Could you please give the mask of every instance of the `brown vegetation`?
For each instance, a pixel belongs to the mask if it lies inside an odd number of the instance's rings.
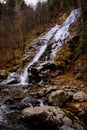
[[[48,1],[44,3],[40,3],[40,1],[37,5],[36,10],[35,10],[30,6],[26,6],[26,5],[23,0],[18,0],[20,1],[14,0],[6,0],[6,4],[0,3],[0,44],[0,69],[10,68],[10,70],[14,69],[11,67],[16,66],[15,70],[17,69],[19,64],[20,64],[20,59],[21,57],[24,53],[26,46],[26,44],[30,44],[32,40],[46,30],[51,27],[56,23],[61,24],[66,18],[68,12],[74,8],[81,7],[82,11],[82,20],[81,18],[82,23],[86,23],[87,17],[86,19],[86,14],[87,10],[85,4],[86,6],[87,1],[78,0],[77,2],[73,0],[61,0],[63,1],[57,0],[48,0]],[[81,48],[83,49],[83,47],[86,48],[86,44],[82,44]],[[85,41],[81,40],[81,44],[83,42]],[[84,37],[81,38],[84,39]],[[66,57],[67,59],[67,56]]]

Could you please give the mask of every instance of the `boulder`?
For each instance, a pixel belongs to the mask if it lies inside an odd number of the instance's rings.
[[[87,94],[84,92],[76,92],[73,96],[73,100],[76,101],[80,102],[87,101]]]
[[[28,97],[28,96],[24,98],[18,103],[18,107],[21,109],[29,107],[33,107],[42,105],[43,103],[43,101],[42,100],[31,97]]]
[[[28,71],[29,71],[29,83],[33,83],[31,82],[35,83],[39,83],[41,80],[39,75],[39,71],[38,71],[37,67],[30,67]]]
[[[27,108],[22,111],[22,113],[21,118],[23,122],[27,125],[27,127],[33,130],[46,130],[44,129],[48,130],[46,129],[54,130],[64,128],[65,125],[67,129],[68,130],[68,129],[71,130],[75,130],[71,128],[75,128],[77,130],[84,130],[84,129],[79,120],[72,114],[71,114],[67,111],[65,111],[57,107],[43,106],[45,107],[41,107]],[[71,116],[71,117],[68,116],[72,115]]]
[[[38,96],[42,97],[45,96],[53,91],[56,91],[58,88],[58,86],[54,85],[53,86],[47,85],[45,85],[44,88],[40,89],[38,92]]]
[[[6,80],[3,81],[2,84],[16,84],[20,83],[21,80],[20,75],[19,75],[15,72],[12,73],[8,76]]]
[[[14,105],[15,103],[15,101],[10,97],[4,97],[3,101],[2,102],[3,104],[10,105]]]
[[[34,82],[35,83],[39,83],[41,81],[48,82],[48,79],[49,81],[51,77],[53,77],[57,76],[56,69],[57,71],[57,67],[54,63],[47,61],[49,62],[41,62],[35,63],[28,69],[29,75],[29,81],[30,83]]]
[[[66,95],[65,91],[61,90],[57,90],[57,91],[51,93],[49,96],[48,102],[52,104],[54,106],[62,107],[65,102],[66,102]]]

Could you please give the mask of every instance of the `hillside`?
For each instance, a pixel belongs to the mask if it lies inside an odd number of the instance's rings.
[[[7,0],[7,2],[5,5],[1,4],[0,6],[3,7],[0,14],[0,34],[2,34],[0,40],[2,44],[0,44],[0,130],[43,130],[47,129],[54,130],[87,130],[87,124],[86,126],[87,118],[87,14],[86,1],[78,0],[80,1],[68,0],[48,0],[47,3],[38,3],[36,10],[29,6],[29,7],[25,5],[24,1],[13,1]],[[7,14],[1,12],[3,9],[7,11]],[[8,15],[12,8],[12,14]]]

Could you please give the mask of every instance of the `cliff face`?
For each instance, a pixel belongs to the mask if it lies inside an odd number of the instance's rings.
[[[78,80],[86,81],[87,83],[87,59],[86,61],[87,57],[87,48],[86,50],[87,46],[86,37],[87,32],[83,30],[81,22],[79,24],[78,22],[76,23],[71,25],[69,31],[70,29],[70,31],[72,35],[72,37],[70,39],[66,40],[64,46],[61,47],[60,51],[58,51],[56,56],[55,59],[55,63],[58,65],[62,66],[63,68],[64,73],[72,73],[75,79]],[[86,31],[86,26],[84,26],[85,28]],[[76,32],[73,32],[74,31]]]
[[[69,74],[74,78],[72,79],[78,81],[80,80],[84,82],[87,82],[87,60],[86,62],[87,55],[86,50],[87,44],[85,38],[84,39],[83,35],[86,35],[86,30],[84,33],[82,26],[82,24],[79,18],[75,22],[70,25],[68,30],[70,34],[68,37],[67,37],[62,34],[60,35],[60,31],[57,30],[54,35],[52,41],[49,42],[51,43],[48,47],[48,49],[44,53],[45,57],[46,55],[48,56],[46,60],[51,60],[53,60],[49,58],[50,56],[55,55],[54,58],[54,63],[52,62],[53,65],[52,66],[50,62],[50,65],[45,66],[49,72],[44,72],[47,73],[49,73],[49,77],[46,73],[47,78],[52,81],[53,79],[54,84],[56,83],[56,79],[61,76]],[[37,74],[39,73],[36,69],[41,63],[41,61],[44,60],[44,56],[42,56],[42,60],[32,66],[29,70],[29,71],[33,76],[35,73],[30,71],[35,69],[35,70]],[[57,45],[57,42],[59,43],[60,42],[59,46],[60,46],[56,52],[55,46]],[[30,78],[31,82],[34,78],[37,82],[35,75],[34,77],[32,76],[30,76]],[[50,51],[52,42],[53,42],[53,50],[51,50]],[[55,40],[54,41],[55,36],[59,41],[54,42]],[[42,71],[44,71],[44,67],[41,68],[43,68]],[[63,40],[62,43],[61,42],[62,38]],[[66,36],[68,34],[66,33],[65,33]],[[69,79],[69,75],[68,76],[67,78]],[[62,33],[65,31],[66,31],[65,29]],[[65,39],[64,40],[63,37],[65,37]],[[59,34],[61,37],[60,39]],[[48,69],[52,68],[51,69],[51,70]],[[85,39],[85,44],[84,42]],[[62,32],[62,29],[61,30]],[[41,73],[41,70],[40,72]],[[52,79],[49,79],[50,78]]]

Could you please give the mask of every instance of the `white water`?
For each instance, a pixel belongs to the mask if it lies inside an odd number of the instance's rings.
[[[41,107],[45,106],[43,102],[43,100],[39,99],[40,105]]]
[[[2,125],[3,124],[7,124],[7,120],[5,116],[8,114],[10,114],[14,112],[14,110],[10,110],[7,105],[3,104],[5,105],[1,105],[0,108],[0,124]]]
[[[32,63],[31,61],[25,69],[24,72],[21,76],[21,84],[23,84],[23,85],[28,83],[28,72],[27,72],[29,67],[30,67],[40,59],[40,58],[43,54],[47,48],[48,44],[50,40],[54,34],[58,29],[58,25],[55,26],[43,36],[38,39],[43,41],[42,42],[45,44],[41,46],[38,53],[37,53],[32,61]]]
[[[45,51],[47,47],[47,45],[42,45],[44,46],[41,46],[40,50],[35,56],[32,62],[25,68],[24,72],[25,73],[21,75],[21,84],[23,84],[27,83],[28,76],[28,72],[27,71],[30,66],[37,62],[42,55]]]
[[[6,107],[7,106],[3,105],[1,106],[0,107],[0,124],[4,122],[4,123],[8,123],[7,122],[4,118],[4,113],[6,113],[5,109],[6,111]]]
[[[61,130],[76,130],[73,128],[68,127],[70,126],[63,125],[63,126],[58,129]]]
[[[54,44],[52,46],[51,55],[51,59],[54,59],[55,56],[57,51],[58,51],[58,50],[63,44],[65,39],[67,39],[70,35],[69,31],[68,31],[71,24],[75,22],[77,19],[78,18],[80,17],[80,9],[75,9],[77,10],[73,10],[70,14],[69,16],[61,26],[59,30],[57,32],[54,37]]]

